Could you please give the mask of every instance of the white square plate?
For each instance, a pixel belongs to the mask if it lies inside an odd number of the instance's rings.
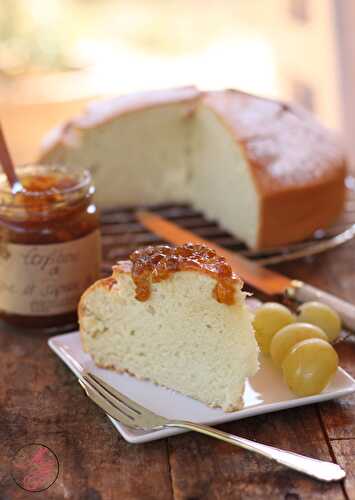
[[[289,391],[281,376],[280,371],[276,369],[268,358],[260,355],[260,368],[256,375],[247,381],[244,394],[244,408],[236,412],[226,413],[219,409],[213,409],[191,398],[187,397],[172,390],[158,386],[148,381],[139,380],[126,374],[120,374],[109,370],[96,368],[91,357],[82,350],[79,333],[75,332],[54,337],[49,340],[49,346],[78,377],[84,367],[97,374],[124,394],[159,415],[173,419],[183,419],[213,425],[288,408],[319,402],[347,395],[355,391],[355,380],[341,368],[338,369],[329,386],[319,395],[299,398]],[[113,424],[126,441],[133,443],[142,443],[178,434],[185,431],[178,429],[168,429],[150,432],[130,429],[109,417]]]

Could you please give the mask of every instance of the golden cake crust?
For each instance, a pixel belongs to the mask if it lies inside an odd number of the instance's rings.
[[[344,208],[346,166],[343,150],[332,132],[321,126],[312,115],[300,107],[254,96],[234,90],[205,93],[203,100],[204,104],[211,109],[243,148],[250,167],[255,186],[259,194],[261,203],[261,217],[257,247],[263,248],[300,240],[310,235],[315,229],[328,226],[338,217]]]

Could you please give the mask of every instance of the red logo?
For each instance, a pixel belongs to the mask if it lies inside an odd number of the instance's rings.
[[[59,472],[59,462],[57,457],[54,452],[44,445],[33,443],[25,446],[18,450],[13,460],[11,470],[11,475],[16,484],[21,488],[30,492],[39,492],[48,489],[57,479]]]

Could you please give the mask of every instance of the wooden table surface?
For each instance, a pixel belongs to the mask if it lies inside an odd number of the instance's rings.
[[[346,469],[347,477],[343,483],[324,484],[287,469],[263,458],[232,446],[194,433],[189,433],[146,444],[136,445],[125,442],[102,413],[84,394],[75,377],[47,347],[47,337],[14,330],[1,325],[0,351],[0,500],[34,499],[125,500],[270,499],[355,499],[355,395],[335,401],[254,417],[220,426],[224,430],[247,438],[321,459],[336,461]],[[338,249],[316,257],[278,266],[279,271],[325,289],[355,303],[355,240]],[[16,486],[10,475],[11,462],[16,450],[29,443],[42,443],[54,451],[59,458],[60,470],[57,481],[46,492],[28,493]],[[355,336],[349,336],[336,346],[342,366],[355,376]]]

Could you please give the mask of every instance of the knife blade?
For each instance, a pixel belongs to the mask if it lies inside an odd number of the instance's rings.
[[[320,301],[328,305],[337,311],[341,318],[344,326],[349,329],[355,332],[355,306],[331,294],[298,280],[287,277],[275,271],[262,267],[255,262],[250,260],[222,247],[211,241],[202,238],[190,231],[182,228],[174,223],[152,212],[146,211],[139,211],[135,214],[140,223],[156,235],[169,242],[179,245],[189,242],[197,244],[202,243],[213,249],[220,255],[226,258],[231,266],[234,272],[239,275],[244,281],[254,288],[270,296],[280,295],[301,303],[314,300]]]

